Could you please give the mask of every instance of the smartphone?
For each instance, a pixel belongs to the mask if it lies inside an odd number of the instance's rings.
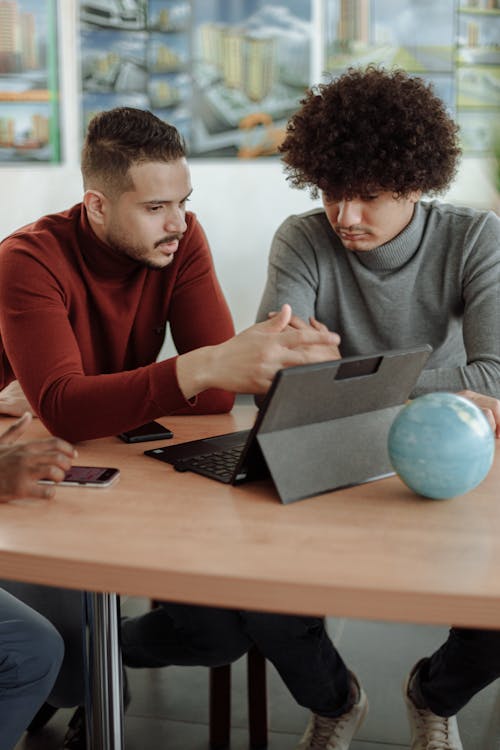
[[[137,428],[120,433],[118,437],[125,442],[130,443],[168,439],[173,438],[173,432],[156,421],[151,421]]]
[[[67,471],[63,480],[56,484],[67,486],[81,486],[101,488],[108,487],[119,478],[120,472],[118,468],[104,467],[78,466],[74,466],[68,471]],[[50,480],[39,480],[41,484],[55,484]]]

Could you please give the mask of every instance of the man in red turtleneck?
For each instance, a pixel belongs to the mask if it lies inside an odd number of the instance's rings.
[[[185,210],[192,188],[183,143],[176,129],[141,110],[121,108],[100,114],[91,121],[81,156],[85,192],[83,202],[62,213],[44,217],[10,235],[0,246],[0,352],[2,357],[0,389],[17,377],[32,407],[51,432],[74,441],[113,435],[166,414],[221,412],[231,410],[234,392],[265,392],[277,368],[329,357],[338,340],[326,332],[286,330],[290,312],[287,306],[277,318],[235,336],[230,313],[216,277],[206,237],[195,215]],[[156,363],[168,322],[179,356]]]
[[[10,235],[0,246],[0,388],[18,380],[32,407],[51,432],[74,441],[113,435],[166,414],[230,411],[235,392],[265,393],[276,371],[287,366],[338,357],[338,337],[322,329],[298,330],[289,324],[292,310],[286,304],[276,316],[235,336],[231,317],[216,277],[207,241],[195,215],[185,210],[192,189],[183,143],[176,129],[145,111],[120,107],[97,115],[90,123],[82,154],[82,169],[85,191],[82,203],[62,213],[44,217]],[[288,618],[164,603],[154,611],[126,621],[122,629],[125,662],[132,666],[228,663],[246,651],[255,640],[270,659],[280,664],[284,679],[297,697],[313,666],[317,644],[328,641],[321,622],[313,618]],[[2,586],[47,616],[59,629],[65,640],[65,659],[49,701],[53,706],[69,706],[83,703],[80,593],[6,581]],[[85,748],[85,733],[81,710],[77,710],[63,747]],[[157,363],[168,322],[179,355]],[[302,658],[303,674],[289,656],[297,653]],[[311,675],[322,696],[322,675]]]

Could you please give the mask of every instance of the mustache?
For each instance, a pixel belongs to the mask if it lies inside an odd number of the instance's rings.
[[[162,244],[168,243],[177,240],[181,241],[180,240],[182,239],[183,235],[182,233],[176,233],[178,234],[167,235],[162,238],[156,242],[154,243],[154,247],[158,247]]]
[[[338,232],[342,232],[350,234],[363,233],[368,233],[371,231],[361,225],[357,225],[345,226],[336,224],[334,228]]]

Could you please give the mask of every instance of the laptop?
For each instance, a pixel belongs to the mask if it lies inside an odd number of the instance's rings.
[[[259,411],[252,429],[146,450],[145,455],[173,465],[177,471],[191,471],[221,482],[233,485],[271,477],[281,501],[287,503],[339,488],[371,481],[394,474],[387,451],[387,436],[393,420],[408,398],[432,350],[430,346],[424,345],[363,356],[291,367],[278,371]]]

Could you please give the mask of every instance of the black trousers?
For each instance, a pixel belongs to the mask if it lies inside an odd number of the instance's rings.
[[[137,618],[125,619],[122,624],[122,646],[124,663],[132,667],[156,667],[176,664],[213,666],[230,663],[246,652],[252,643],[273,663],[297,703],[319,714],[333,717],[342,714],[348,706],[349,673],[342,659],[330,640],[321,618],[238,611],[164,603],[161,607]],[[423,698],[434,713],[444,716],[454,715],[480,690],[500,676],[500,631],[452,628],[446,642],[430,657],[424,660],[419,671],[419,685]]]
[[[456,714],[478,692],[500,676],[500,631],[458,628],[451,628],[446,642],[428,658],[424,660],[418,672],[418,687],[428,707],[435,713],[441,716],[450,716]]]
[[[342,714],[348,708],[349,676],[346,666],[329,638],[322,618],[231,610],[179,604],[163,603],[159,607],[139,617],[122,620],[122,651],[124,664],[130,667],[158,667],[172,665],[195,665],[214,666],[230,663],[246,653],[253,643],[275,667],[298,704],[320,714],[333,717]]]

